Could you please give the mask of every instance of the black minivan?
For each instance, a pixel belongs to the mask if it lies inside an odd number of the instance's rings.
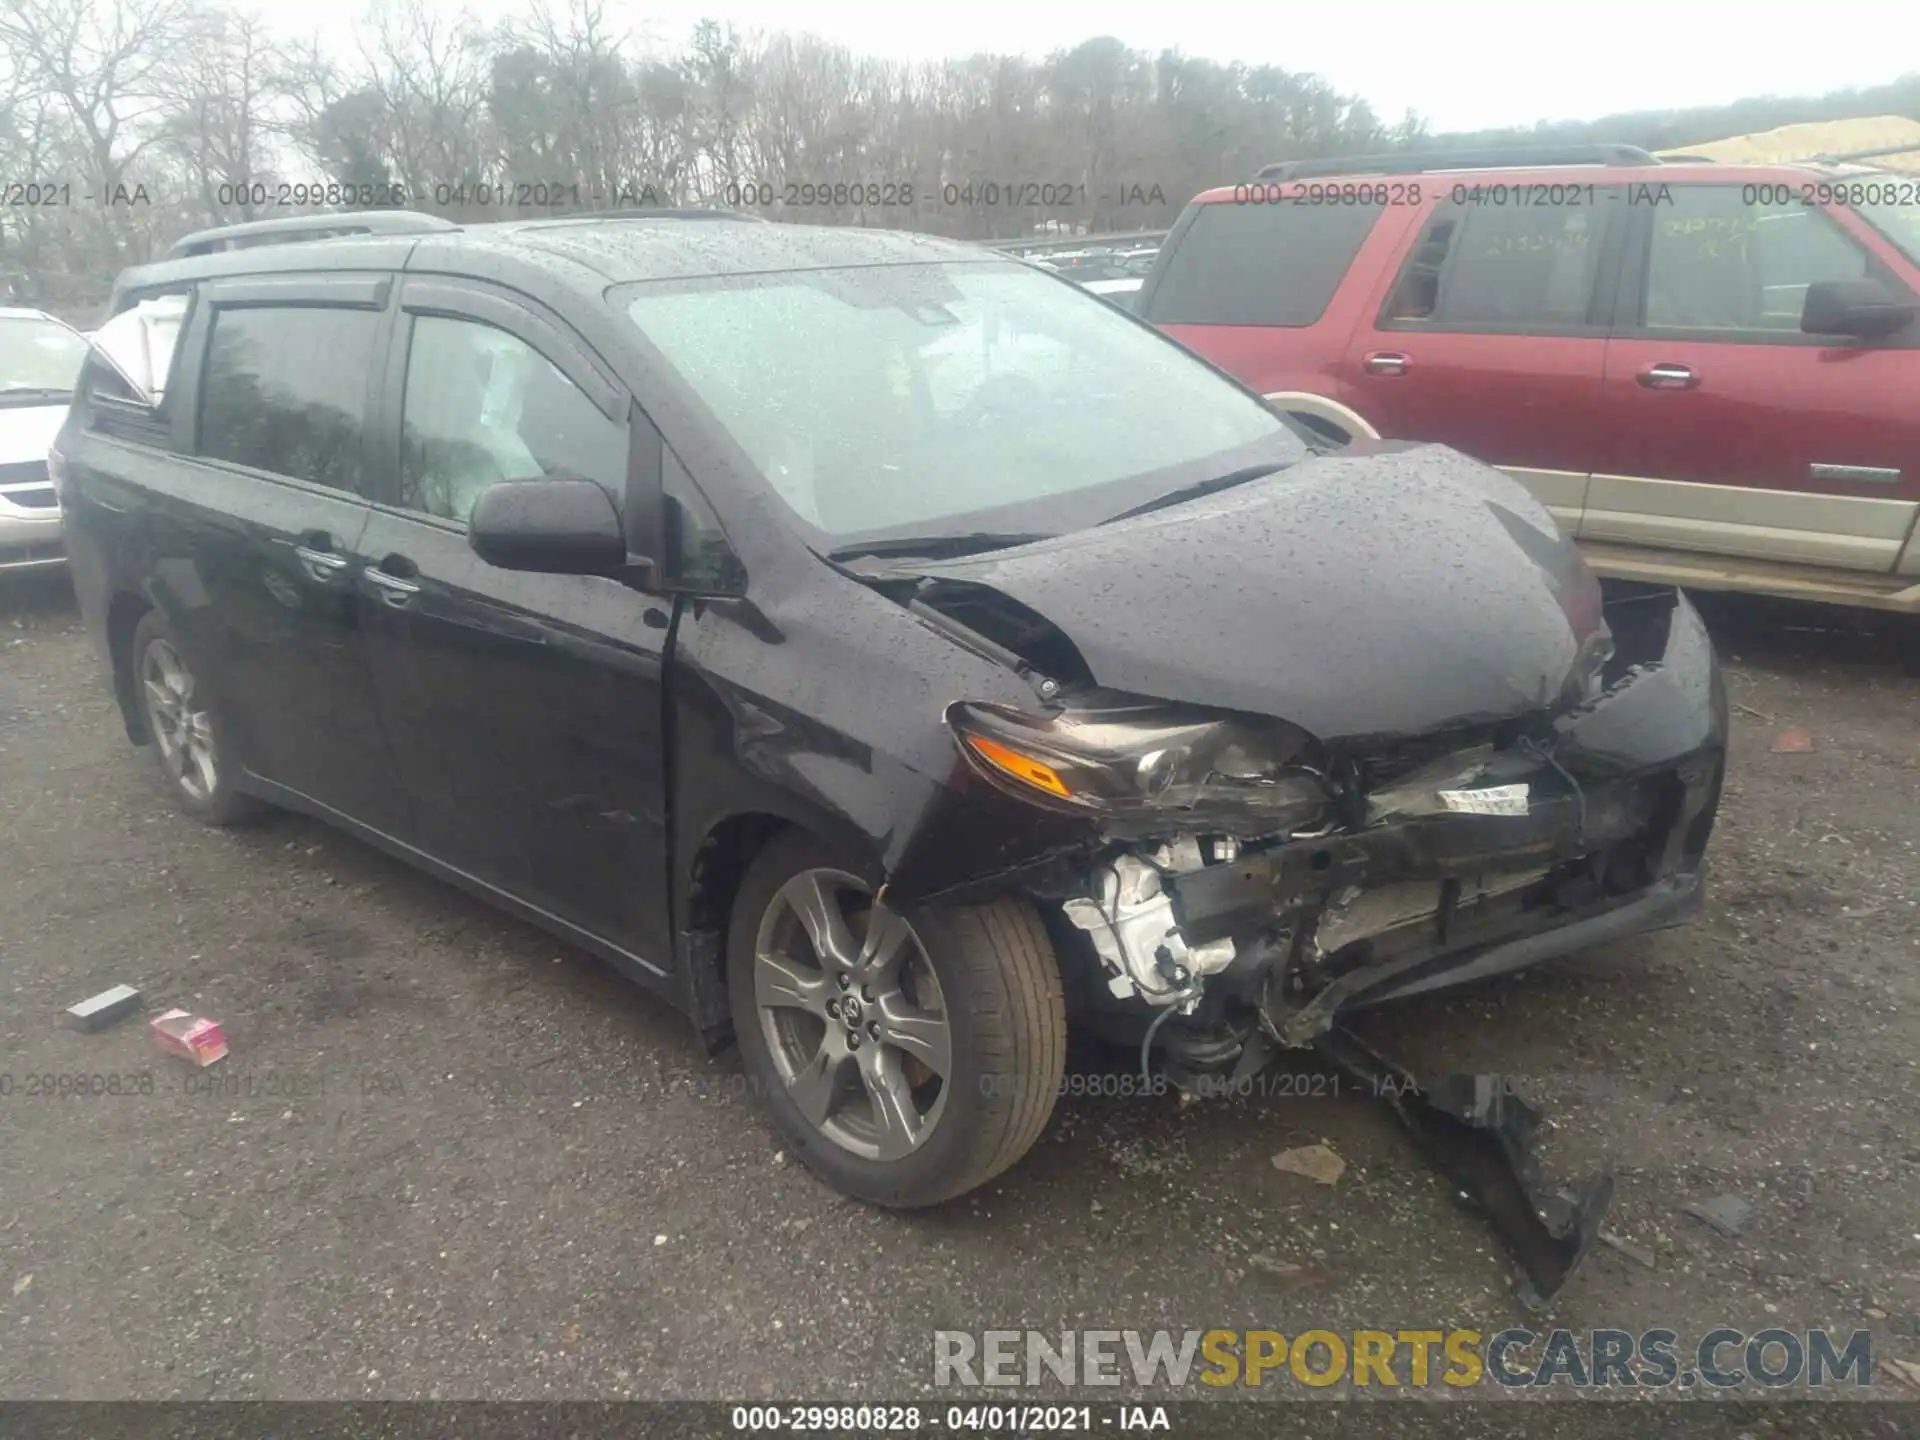
[[[714,1044],[731,1034],[775,1124],[805,1161],[848,1194],[903,1207],[957,1196],[1013,1164],[1041,1134],[1061,1085],[1068,1018],[1125,1040],[1183,1087],[1244,1068],[1271,1046],[1310,1044],[1348,1009],[1474,980],[1693,915],[1722,776],[1727,707],[1707,634],[1678,591],[1644,587],[1605,596],[1549,515],[1510,479],[1444,447],[1372,443],[1331,450],[1187,350],[1067,281],[987,251],[924,236],[645,213],[458,226],[403,214],[322,240],[255,234],[126,273],[52,458],[81,602],[133,741],[151,745],[177,802],[214,825],[275,805],[315,815],[594,951],[685,1009]]]

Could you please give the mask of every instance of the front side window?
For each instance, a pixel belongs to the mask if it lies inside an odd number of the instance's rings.
[[[346,491],[363,489],[363,436],[368,382],[376,357],[381,317],[373,311],[319,306],[218,308],[212,320],[200,408],[198,454]]]
[[[796,515],[829,537],[952,531],[961,515],[1010,507],[1051,534],[1068,514],[1084,513],[1086,524],[1118,509],[1091,492],[1134,479],[1151,488],[1163,473],[1176,485],[1258,460],[1287,464],[1307,453],[1299,437],[1263,404],[1156,334],[1068,284],[1021,265],[996,261],[829,269],[624,286],[614,297]]]
[[[1898,249],[1914,266],[1920,266],[1920,181],[1909,175],[1876,175],[1838,187],[1850,199],[1854,209]]]
[[[599,482],[619,504],[624,493],[627,429],[609,419],[552,363],[516,336],[484,323],[423,315],[413,321],[404,400],[400,504],[423,513],[465,523],[480,492],[495,483],[544,478],[587,478]]]
[[[1765,335],[1798,334],[1807,287],[1814,282],[1858,280],[1868,274],[1868,253],[1826,215],[1794,201],[1772,204],[1750,203],[1752,186],[1678,186],[1655,213],[1647,258],[1644,323],[1649,330],[1717,330]]]
[[[77,331],[48,317],[0,317],[0,405],[39,402],[70,396],[87,355],[87,342]]]
[[[1592,205],[1468,203],[1448,201],[1429,220],[1402,271],[1382,320],[1390,325],[1501,331],[1562,331],[1587,326],[1598,272],[1605,210]]]

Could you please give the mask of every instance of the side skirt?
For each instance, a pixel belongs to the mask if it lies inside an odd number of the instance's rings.
[[[320,820],[482,900],[596,955],[630,978],[671,1002],[676,1009],[684,1009],[683,989],[674,973],[600,936],[474,876],[406,842],[360,822],[300,792],[246,770],[240,789],[272,804]]]

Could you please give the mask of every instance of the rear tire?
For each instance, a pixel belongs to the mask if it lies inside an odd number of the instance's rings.
[[[235,789],[239,767],[228,742],[228,731],[206,686],[188,667],[172,629],[162,613],[151,609],[138,621],[131,647],[132,685],[164,783],[176,803],[190,815],[213,827],[226,827],[257,818],[266,807],[260,801]]]
[[[908,1208],[938,1204],[982,1185],[1017,1162],[1039,1138],[1052,1111],[1065,1065],[1066,1027],[1058,961],[1032,903],[1007,896],[982,905],[896,912],[873,901],[877,878],[804,831],[777,836],[749,866],[733,905],[727,948],[729,1002],[747,1076],[774,1125],[803,1163],[842,1193],[882,1206]]]

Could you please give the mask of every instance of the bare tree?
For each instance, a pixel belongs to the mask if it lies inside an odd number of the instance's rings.
[[[290,54],[275,40],[257,15],[244,11],[204,12],[195,15],[190,43],[163,90],[169,110],[160,132],[165,145],[182,159],[209,225],[231,218],[256,219],[265,195],[259,186],[274,176],[273,134],[286,123],[276,123],[275,106],[285,98],[293,77]]]
[[[68,225],[76,243],[96,253],[94,262],[114,267],[131,257],[141,221],[135,214],[137,183],[129,185],[131,167],[160,135],[170,74],[193,20],[188,0],[11,0],[0,12],[0,43],[16,73],[24,71],[39,94],[51,100],[64,121],[72,169],[93,205],[72,211]]]
[[[348,54],[284,38],[270,21],[217,0],[0,0],[0,152],[11,163],[0,181],[51,184],[74,203],[0,206],[0,281],[28,276],[48,293],[103,298],[117,268],[143,259],[185,230],[262,213],[246,182],[322,178],[380,189],[402,181],[410,204],[477,221],[513,214],[476,189],[484,181],[534,182],[536,207],[744,201],[776,218],[921,229],[975,238],[1011,237],[1048,229],[1151,229],[1169,222],[1190,195],[1278,159],[1424,144],[1429,136],[1417,114],[1392,121],[1317,77],[1280,68],[1138,53],[1105,36],[1039,60],[989,53],[913,66],[875,59],[806,34],[747,35],[708,21],[676,44],[626,34],[610,23],[611,0],[523,0],[523,12],[490,31],[438,0],[374,0]],[[1614,138],[1658,148],[1788,122],[1888,113],[1920,115],[1920,75],[1869,90],[1487,132],[1473,140]]]

